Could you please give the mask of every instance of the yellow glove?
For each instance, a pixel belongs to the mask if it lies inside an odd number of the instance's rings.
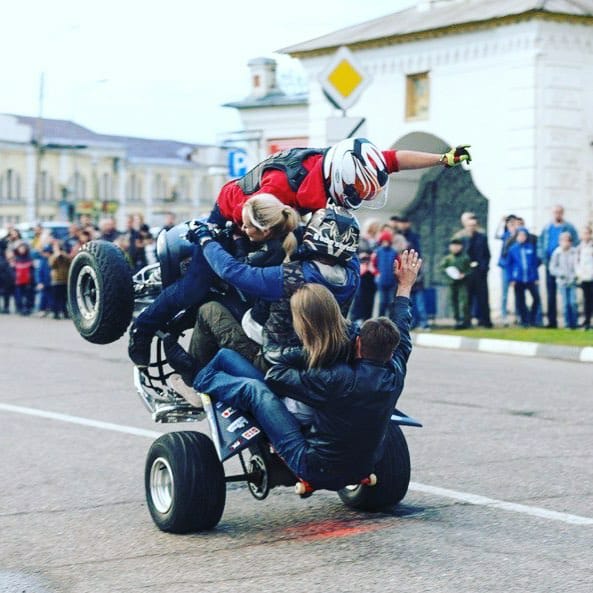
[[[441,161],[445,167],[451,167],[456,166],[465,161],[469,164],[471,161],[471,155],[467,149],[471,146],[469,145],[460,145],[453,149],[452,148],[441,156]]]

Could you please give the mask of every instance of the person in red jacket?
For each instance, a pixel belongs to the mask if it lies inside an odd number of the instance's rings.
[[[327,149],[295,148],[276,153],[259,163],[242,178],[229,181],[221,189],[214,210],[210,216],[210,222],[218,224],[229,220],[240,226],[242,207],[247,199],[256,193],[270,193],[286,204],[293,207],[302,213],[312,212],[324,207],[328,201],[350,209],[356,209],[366,202],[377,200],[382,194],[386,200],[389,174],[404,170],[424,168],[440,165],[448,167],[459,165],[464,161],[470,162],[469,145],[459,146],[443,154],[437,154],[405,150],[380,150],[366,138],[348,138]]]
[[[14,260],[12,264],[15,275],[15,303],[17,312],[23,315],[30,315],[34,306],[34,263],[30,253],[30,248],[25,242],[21,242],[15,247],[14,254]]]
[[[295,208],[301,215],[327,207],[328,202],[349,209],[359,208],[362,204],[374,201],[380,207],[386,202],[389,174],[402,170],[424,168],[440,165],[449,167],[472,161],[466,145],[458,146],[443,154],[437,154],[404,150],[380,150],[366,138],[348,138],[327,149],[295,148],[276,153],[261,162],[241,178],[227,182],[222,188],[207,222],[223,227],[230,221],[243,231],[245,226],[243,207],[249,198],[262,193],[273,195],[286,205]],[[131,328],[128,353],[135,365],[143,367],[149,364],[151,340],[155,332],[155,325],[163,326],[163,319],[170,320],[180,311],[203,301],[209,289],[208,283],[204,281],[209,271],[200,246],[196,245],[188,272],[175,283],[161,292],[152,304],[140,314]]]

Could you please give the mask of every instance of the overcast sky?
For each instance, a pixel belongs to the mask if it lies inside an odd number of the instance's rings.
[[[226,132],[241,128],[236,110],[221,107],[222,103],[243,99],[250,91],[248,60],[262,56],[280,58],[279,77],[285,81],[299,79],[299,67],[292,59],[274,54],[276,50],[361,22],[392,13],[414,4],[415,0],[297,0],[292,2],[273,0],[223,0],[212,2],[193,0],[50,0],[19,0],[4,7],[0,40],[0,112],[36,116],[39,111],[40,73],[45,72],[43,115],[49,118],[71,119],[100,133],[176,139],[194,142],[216,142]]]

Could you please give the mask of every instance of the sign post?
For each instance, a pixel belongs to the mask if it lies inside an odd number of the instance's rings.
[[[335,54],[325,70],[319,75],[319,81],[326,97],[334,106],[342,111],[342,117],[328,117],[326,125],[326,138],[328,143],[332,144],[346,138],[364,134],[363,126],[366,121],[364,117],[347,117],[346,110],[356,103],[371,81],[371,77],[366,74],[349,49],[342,46]]]
[[[228,152],[228,166],[229,176],[232,178],[236,178],[244,176],[247,172],[247,152],[243,149],[233,149]]]
[[[323,90],[331,102],[345,113],[347,109],[354,105],[371,81],[371,77],[366,74],[349,49],[345,47],[340,47],[330,62],[327,68],[320,74],[319,81]]]

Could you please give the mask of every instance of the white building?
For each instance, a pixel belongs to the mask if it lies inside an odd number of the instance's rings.
[[[240,110],[246,131],[257,131],[251,150],[255,161],[273,146],[297,145],[324,146],[332,141],[327,123],[341,114],[325,97],[319,80],[339,47],[346,46],[371,82],[358,101],[348,112],[349,117],[366,119],[355,135],[366,136],[382,148],[403,148],[442,152],[447,146],[470,143],[473,159],[469,172],[453,177],[448,170],[397,173],[390,185],[390,200],[383,215],[406,211],[422,233],[432,260],[442,254],[449,233],[459,226],[458,218],[463,210],[475,210],[489,234],[493,256],[491,270],[492,308],[496,310],[499,275],[495,263],[501,246],[493,235],[502,216],[511,212],[524,217],[528,226],[537,234],[549,219],[551,207],[558,202],[566,207],[566,218],[577,225],[593,219],[593,0],[452,0],[435,2],[421,1],[414,7],[286,48],[282,52],[300,60],[308,78],[308,96],[285,97],[275,89],[273,60],[252,61],[253,96],[241,102],[228,104]]]
[[[95,218],[106,215],[117,216],[119,228],[124,228],[126,217],[139,213],[153,225],[161,224],[166,214],[171,213],[181,220],[210,211],[220,187],[228,178],[228,147],[175,141],[100,134],[70,121],[5,114],[0,114],[0,227],[8,223],[39,220],[67,220],[80,214],[88,214]]]

